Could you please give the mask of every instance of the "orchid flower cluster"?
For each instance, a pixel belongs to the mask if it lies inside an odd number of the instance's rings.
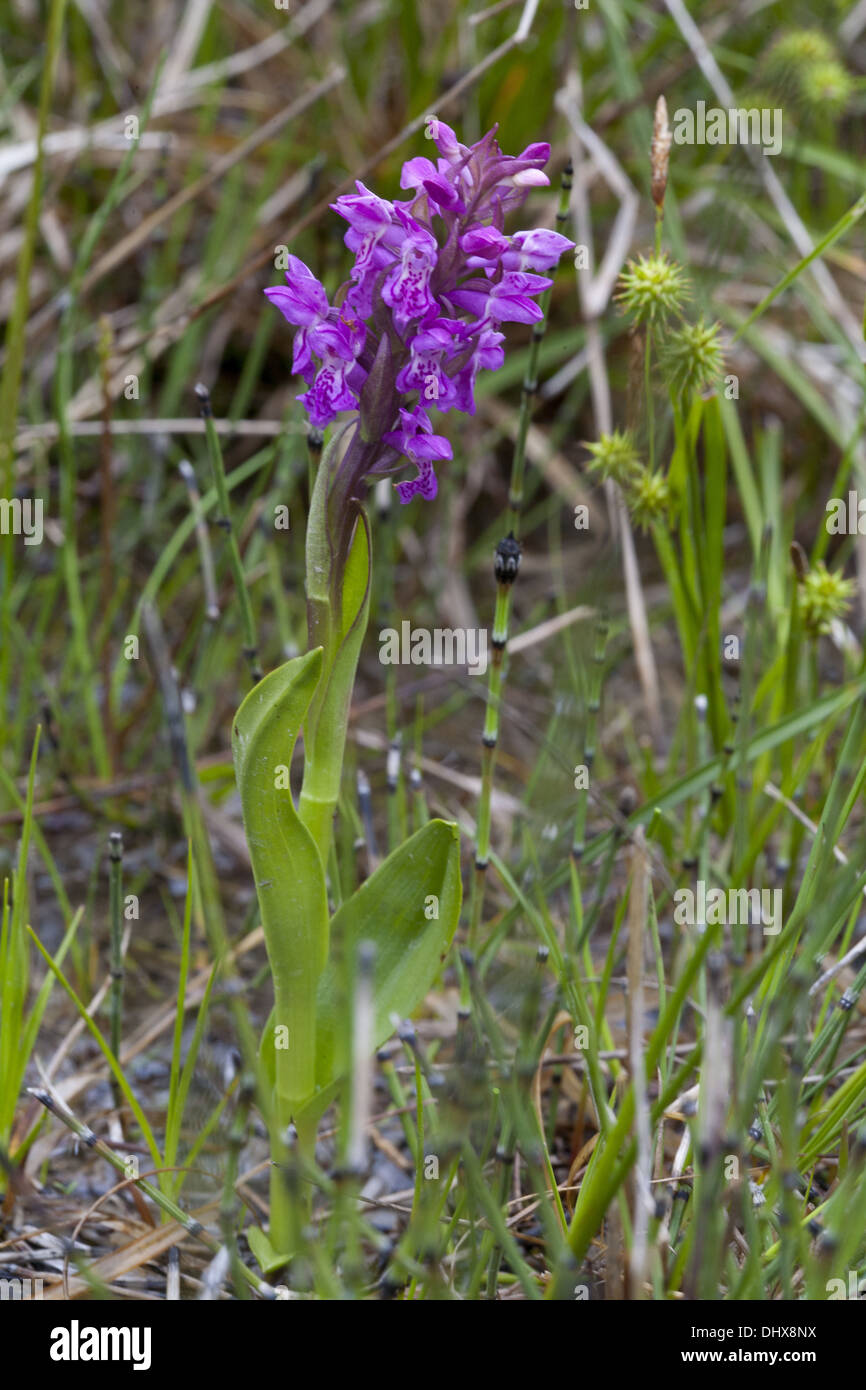
[[[522,204],[531,187],[547,185],[548,143],[532,143],[517,157],[503,155],[495,138],[495,127],[471,148],[460,143],[451,127],[431,118],[428,126],[440,158],[413,157],[402,166],[401,187],[412,195],[404,201],[387,201],[357,181],[357,193],[338,198],[332,207],[349,225],[343,240],[355,258],[350,277],[330,304],[324,287],[300,259],[290,255],[285,285],[264,291],[297,331],[292,368],[310,387],[301,397],[313,426],[325,427],[342,411],[359,411],[360,429],[350,454],[343,497],[354,497],[365,476],[395,472],[411,461],[418,475],[396,484],[400,502],[437,496],[436,462],[453,457],[449,439],[435,433],[430,411],[475,413],[474,386],[480,369],[498,369],[504,361],[502,323],[535,323],[544,317],[536,298],[553,283],[544,275],[573,243],[559,233],[545,229],[504,233],[505,215]]]

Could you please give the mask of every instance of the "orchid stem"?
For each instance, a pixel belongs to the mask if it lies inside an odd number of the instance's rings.
[[[334,543],[329,529],[332,471],[344,428],[331,437],[321,457],[311,499],[306,538],[306,587],[310,644],[323,647],[324,657],[320,681],[304,724],[304,776],[297,810],[317,845],[324,869],[329,864],[334,818],[339,797],[351,699],[358,661],[369,618],[372,570],[371,535],[365,512],[357,506],[354,530],[347,530],[344,550]],[[346,603],[351,602],[352,611],[344,611]],[[348,449],[357,447],[354,439]]]

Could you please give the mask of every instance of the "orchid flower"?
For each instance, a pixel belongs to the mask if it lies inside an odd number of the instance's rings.
[[[400,185],[412,195],[408,200],[387,201],[357,181],[357,192],[339,197],[332,207],[349,224],[343,240],[355,259],[349,278],[330,305],[323,286],[297,257],[290,257],[287,284],[264,292],[297,329],[294,365],[310,386],[301,398],[313,425],[325,426],[346,410],[359,412],[361,423],[341,466],[351,476],[349,486],[339,488],[341,500],[362,499],[364,477],[400,467],[400,458],[417,466],[419,478],[395,485],[404,505],[417,495],[429,500],[437,495],[433,463],[452,457],[428,419],[433,410],[475,413],[474,388],[478,370],[501,366],[501,322],[535,323],[542,317],[536,299],[552,282],[540,272],[551,270],[573,243],[559,233],[542,229],[505,234],[504,215],[522,204],[531,188],[549,183],[542,167],[550,156],[548,144],[534,143],[516,157],[503,155],[492,130],[470,148],[461,144],[452,128],[437,121],[437,161],[418,156],[403,164]],[[380,363],[374,390],[363,392],[377,357]],[[378,440],[378,450],[361,447]]]

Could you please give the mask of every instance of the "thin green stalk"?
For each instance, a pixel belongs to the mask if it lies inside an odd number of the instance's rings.
[[[489,1188],[477,1157],[469,1144],[463,1147],[463,1160],[469,1186],[486,1217],[492,1232],[498,1241],[527,1298],[532,1301],[540,1301],[542,1297],[537,1277],[523,1258],[516,1241],[509,1229],[502,1211]]]
[[[609,629],[605,617],[598,617],[595,629],[595,641],[591,668],[584,735],[582,767],[585,771],[587,785],[576,787],[578,797],[576,811],[572,854],[579,860],[584,851],[590,780],[594,769],[598,721],[607,638]]]
[[[520,546],[511,532],[496,549],[495,571],[498,587],[492,639],[492,656],[489,673],[486,714],[482,735],[482,775],[476,833],[475,871],[473,880],[469,937],[470,950],[475,950],[482,915],[486,876],[489,859],[493,774],[499,733],[499,722],[504,656],[507,644],[512,585],[519,569]]]
[[[159,69],[153,79],[142,113],[138,133],[130,142],[105,198],[90,221],[81,242],[71,276],[59,329],[59,342],[55,373],[55,400],[59,431],[58,444],[60,459],[60,508],[63,531],[62,564],[71,621],[71,637],[75,660],[81,679],[81,688],[91,746],[100,776],[108,779],[111,769],[106,736],[96,697],[95,660],[81,579],[77,518],[77,464],[75,444],[69,429],[68,405],[73,393],[74,344],[80,296],[86,270],[104,226],[119,197],[140,141],[141,130],[146,126],[159,79]],[[106,689],[104,696],[107,719],[110,711],[109,693]]]
[[[167,1166],[174,1167],[186,1094],[187,1070],[191,1081],[192,1072],[188,1057],[183,1076],[181,1072],[181,1053],[185,1013],[186,993],[191,951],[191,934],[194,868],[191,843],[187,844],[187,886],[181,940],[181,950],[169,1079],[169,1094],[166,1113],[164,1150]],[[208,1012],[204,1006],[200,1006],[197,1013],[197,1022]],[[213,971],[206,990],[206,998],[212,986]],[[191,1046],[190,1053],[196,1050]]]
[[[255,624],[238,543],[232,524],[226,479],[219,437],[214,425],[209,390],[200,382],[195,388],[205,426],[207,445],[220,514],[216,523],[226,532],[230,565],[240,606],[245,645],[243,653],[251,672],[253,683],[259,682],[263,674],[258,658],[258,646]]]
[[[790,271],[786,273],[767,295],[763,298],[749,316],[738,327],[734,337],[734,342],[761,317],[770,306],[814,260],[818,259],[866,213],[866,194],[862,194],[806,256],[801,259]]]
[[[128,1082],[116,1056],[109,1047],[85,1006],[67,981],[55,959],[50,955],[29,926],[27,931],[49,968],[58,980],[77,1010],[80,1017],[96,1042],[106,1061],[116,1082],[132,1111],[156,1167],[160,1166],[160,1155],[152,1129]]]
[[[0,496],[11,498],[13,494],[13,460],[19,396],[25,351],[25,334],[30,295],[31,274],[38,232],[44,165],[44,139],[48,126],[50,104],[61,46],[66,0],[51,0],[39,102],[36,138],[36,155],[17,268],[16,289],[5,337],[5,362],[0,385]],[[2,565],[0,569],[0,709],[8,712],[10,705],[8,697],[11,655],[10,627],[14,537],[10,530],[2,536]],[[8,724],[5,718],[0,723],[0,754],[5,746]]]
[[[236,1189],[239,1172],[240,1154],[247,1140],[248,1120],[255,1089],[255,1079],[247,1073],[240,1078],[237,1103],[228,1138],[228,1148],[220,1210],[220,1227],[224,1246],[228,1250],[233,1284],[239,1299],[247,1298],[245,1283],[248,1274],[239,1255],[236,1231],[239,1204]]]
[[[111,1049],[115,1056],[119,1057],[122,1027],[124,968],[122,944],[122,920],[123,898],[122,875],[123,844],[120,832],[114,831],[109,834],[110,849],[109,872],[109,902],[111,945],[111,974],[110,1033]]]
[[[99,1138],[69,1110],[57,1104],[49,1092],[41,1088],[28,1088],[28,1093],[66,1126],[85,1144],[125,1178],[130,1179],[129,1166],[127,1158],[115,1152],[106,1142]],[[186,1213],[171,1199],[145,1178],[136,1178],[134,1182],[136,1187],[147,1195],[163,1213],[184,1227],[188,1234],[201,1241],[215,1254],[220,1250],[219,1244],[204,1228],[200,1222]],[[245,1266],[241,1265],[239,1272],[248,1284],[264,1298],[271,1300],[276,1298],[275,1291]]]
[[[24,815],[15,874],[11,885],[13,894],[11,909],[9,903],[9,879],[3,879],[2,924],[0,928],[0,1079],[0,1094],[2,1101],[0,1112],[0,1142],[5,1147],[13,1124],[17,1093],[8,1084],[8,1079],[17,1075],[16,1062],[19,1052],[24,1013],[29,987],[29,958],[27,936],[27,920],[29,913],[28,888],[28,866],[32,828],[34,823],[33,808],[36,769],[41,730],[38,726],[30,761]]]
[[[486,711],[482,737],[481,788],[477,816],[475,866],[471,895],[469,937],[470,950],[475,950],[483,911],[490,842],[491,806],[495,763],[498,740],[505,653],[508,641],[513,583],[517,576],[520,560],[519,534],[524,490],[526,444],[535,394],[538,388],[538,366],[541,343],[544,337],[552,291],[552,286],[540,299],[542,317],[534,326],[522,391],[517,434],[512,461],[506,522],[507,535],[497,547],[494,571],[498,587],[492,638],[493,653],[489,668]],[[560,203],[556,216],[557,227],[563,228],[568,220],[573,173],[570,161],[562,174]]]

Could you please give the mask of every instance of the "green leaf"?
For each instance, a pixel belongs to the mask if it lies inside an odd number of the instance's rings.
[[[371,942],[375,948],[373,984],[376,1047],[393,1031],[393,1015],[409,1016],[423,999],[442,966],[459,919],[462,896],[459,859],[459,833],[455,824],[433,819],[396,850],[336,913],[332,925],[335,942],[339,942],[344,961],[351,959],[361,942]],[[338,965],[331,961],[320,982],[317,1015],[317,1084],[324,1085],[344,1073],[348,1060],[348,1031],[340,1025],[347,1015]],[[435,911],[439,916],[427,918],[425,911]]]
[[[757,320],[775,300],[815,259],[821,256],[866,213],[866,194],[862,194],[857,200],[805,257],[800,260],[774,287],[761,301],[749,316],[738,328],[734,338],[734,342]]]
[[[288,1045],[278,1052],[277,1100],[288,1108],[313,1093],[315,1072],[315,993],[328,954],[328,907],[324,872],[316,844],[297,814],[288,781],[293,748],[322,671],[322,650],[318,648],[306,655],[288,662],[261,681],[244,699],[233,725],[233,750],[243,815],[274,983],[276,1023],[288,1029]]]
[[[254,1226],[249,1228],[245,1232],[251,1252],[263,1273],[267,1275],[281,1268],[286,1264],[287,1256],[278,1254],[275,1250],[268,1236],[261,1227]]]
[[[351,960],[360,942],[373,943],[374,1047],[378,1047],[393,1032],[393,1016],[406,1017],[416,1009],[431,986],[445,958],[459,919],[462,898],[457,825],[439,820],[431,820],[395,851],[336,913],[332,922],[332,937],[343,961]],[[316,1095],[311,1106],[323,1108],[330,1101],[335,1084],[347,1073],[349,1057],[349,1038],[346,1023],[351,1014],[345,992],[345,973],[332,958],[319,981],[316,1024]],[[272,1027],[265,1027],[261,1058],[267,1072],[273,1076],[275,1061]],[[425,911],[438,911],[438,916],[426,917]]]

